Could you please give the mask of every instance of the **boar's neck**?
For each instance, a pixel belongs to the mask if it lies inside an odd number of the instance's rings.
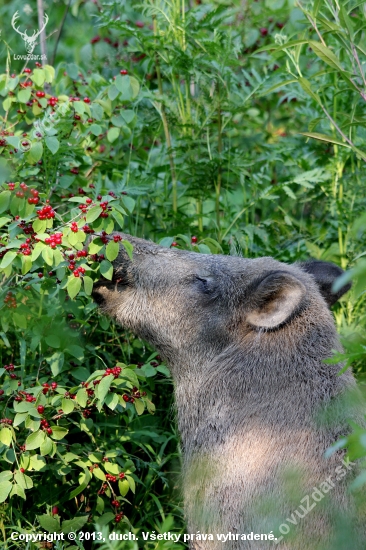
[[[178,424],[185,454],[214,447],[232,437],[254,430],[267,429],[278,435],[282,428],[291,428],[294,432],[315,429],[315,416],[321,407],[347,387],[355,384],[351,372],[338,376],[341,365],[324,364],[323,359],[330,357],[334,349],[341,349],[333,323],[321,330],[309,331],[308,337],[300,342],[294,337],[291,345],[285,331],[282,339],[278,334],[275,346],[272,334],[266,333],[258,334],[239,345],[232,345],[215,357],[202,360],[195,354],[183,365],[171,364],[175,385]]]

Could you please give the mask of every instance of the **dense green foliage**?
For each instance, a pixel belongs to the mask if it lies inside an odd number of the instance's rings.
[[[366,90],[366,2],[327,0],[297,3],[283,0],[216,2],[173,1],[95,2],[54,2],[45,8],[49,15],[46,66],[22,65],[13,55],[25,53],[23,39],[9,26],[15,10],[21,13],[17,24],[31,33],[37,26],[37,15],[18,1],[1,5],[0,134],[0,240],[1,244],[0,397],[0,536],[7,549],[24,548],[24,543],[9,541],[10,531],[59,530],[91,531],[95,528],[159,532],[184,530],[179,489],[179,449],[172,408],[172,389],[168,369],[147,345],[100,315],[90,296],[93,283],[101,274],[111,279],[113,261],[122,242],[105,243],[103,234],[88,245],[87,236],[95,232],[125,231],[170,246],[206,253],[242,254],[247,257],[270,255],[287,263],[312,257],[339,263],[357,283],[333,312],[345,346],[347,366],[352,364],[362,386],[365,373],[365,232],[366,228],[364,183],[366,152],[366,123],[363,113]],[[352,435],[338,444],[349,446],[350,458],[365,457],[364,430],[355,426]],[[183,544],[143,542],[114,542],[97,548],[183,548]],[[366,481],[362,473],[354,484],[354,490]],[[57,550],[78,547],[65,542]],[[27,550],[39,548],[31,542]]]

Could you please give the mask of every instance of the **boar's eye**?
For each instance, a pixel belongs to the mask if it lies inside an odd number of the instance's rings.
[[[213,282],[212,277],[207,277],[195,275],[195,280],[199,286],[199,289],[203,292],[207,293],[211,293],[213,289]]]

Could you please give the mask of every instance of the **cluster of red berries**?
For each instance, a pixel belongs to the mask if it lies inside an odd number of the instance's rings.
[[[13,420],[8,418],[3,418],[5,419],[1,419],[0,422],[0,423],[5,424],[11,425],[13,424]]]
[[[52,95],[52,97],[48,99],[48,104],[53,107],[54,106],[59,102],[57,101],[59,101],[57,97],[53,97]]]
[[[27,224],[25,221],[26,220],[21,220],[20,224],[18,224],[18,227],[23,230],[25,234],[34,236],[34,231],[32,225],[32,223]],[[15,219],[18,220],[20,216],[16,216]]]
[[[109,474],[106,474],[106,479],[111,482],[115,482],[117,481],[117,477],[113,475]]]
[[[28,256],[32,253],[30,245],[33,239],[27,238],[25,242],[20,245],[20,249],[23,255]]]
[[[119,512],[119,513],[115,515],[115,522],[117,522],[117,523],[121,521],[124,516],[124,513],[123,512]]]
[[[74,270],[73,271],[73,276],[77,278],[81,276],[79,275],[84,275],[85,273],[85,268],[84,268],[80,266]]]
[[[0,395],[1,397],[4,393],[4,390],[0,389]]]
[[[98,494],[100,495],[105,494],[105,492],[108,487],[108,485],[103,483],[101,488],[99,489]]]
[[[84,225],[82,228],[83,231],[87,234],[91,234],[95,232],[95,230],[91,228],[87,225]]]
[[[122,396],[123,400],[127,403],[127,402],[134,403],[135,400],[134,397],[131,397],[126,394],[123,394]]]
[[[85,409],[82,414],[82,415],[84,418],[88,418],[91,415],[92,411],[88,409]]]
[[[15,401],[22,402],[24,397],[25,399],[25,401],[31,403],[36,401],[36,397],[24,391],[19,391],[19,395],[15,397]]]
[[[110,211],[111,209],[112,208],[108,206],[108,202],[106,201],[104,202],[100,202],[100,207],[102,208],[102,212],[100,215],[101,218],[108,218],[109,216],[107,210]]]
[[[4,299],[4,302],[9,309],[13,308],[14,310],[17,306],[16,298],[14,296],[10,290],[6,295]]]
[[[80,174],[79,173],[79,169],[76,167],[74,167],[70,169],[70,172],[76,175]],[[76,115],[74,116],[75,120],[80,120],[81,117],[78,115]]]
[[[113,374],[115,379],[118,378],[119,374],[121,373],[122,369],[122,368],[117,366],[113,368],[107,368],[104,373],[103,376],[104,377]]]
[[[49,236],[51,237],[46,238],[44,242],[49,245],[52,249],[56,248],[57,245],[62,243],[63,234],[59,232],[51,235]]]
[[[47,432],[48,435],[51,435],[53,432],[52,428],[49,425],[48,421],[44,419],[42,419],[40,423],[41,426],[43,430]]]
[[[41,98],[45,97],[45,92],[43,91],[37,91],[36,93],[36,97]]]
[[[112,500],[111,503],[111,505],[117,508],[120,507],[120,502],[117,500]]]
[[[42,392],[43,394],[47,394],[49,391],[54,390],[56,389],[58,385],[56,382],[52,382],[51,384],[47,383],[44,383],[42,384],[43,388]]]
[[[114,235],[113,237],[113,241],[117,243],[122,240],[122,237],[118,235]]]
[[[28,195],[28,199],[27,199],[29,204],[38,204],[39,200],[39,191],[33,188],[29,189],[27,185],[23,182],[19,184],[21,189],[15,193],[18,198],[23,198],[27,195]],[[15,184],[11,182],[8,185],[10,191],[13,191],[15,187]],[[23,147],[27,147],[30,145],[29,142],[23,141],[25,142],[22,142]]]
[[[51,206],[47,204],[44,207],[37,211],[37,215],[39,219],[40,220],[53,219],[55,216],[55,212]]]
[[[76,233],[80,230],[79,229],[77,222],[72,222],[71,225],[71,231]]]
[[[7,371],[13,371],[15,368],[14,364],[10,364],[8,365],[4,365],[3,369],[4,368]]]

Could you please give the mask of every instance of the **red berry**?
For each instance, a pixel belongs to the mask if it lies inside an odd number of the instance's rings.
[[[124,69],[122,69],[121,71],[120,69],[120,74],[123,75],[127,75],[128,73],[128,71]]]
[[[85,96],[84,101],[85,103],[89,104],[91,102],[90,98],[86,97]]]
[[[37,410],[39,414],[43,414],[45,409],[46,408],[42,405],[39,405],[37,408]]]
[[[38,98],[42,98],[45,97],[45,92],[41,91],[37,91],[36,94],[36,95]]]
[[[46,430],[49,435],[51,435],[53,433],[52,428],[47,428]]]
[[[41,278],[43,278],[43,273],[38,273],[38,277]]]
[[[195,236],[192,236],[191,240],[192,244],[196,244],[198,240],[199,239]]]
[[[52,511],[52,515],[57,515],[59,512],[59,510],[57,506],[53,506]]]
[[[20,468],[20,472],[23,473],[25,472],[25,469],[24,468]]]
[[[266,28],[262,28],[261,27],[260,32],[262,36],[267,36],[268,32],[268,29]]]

